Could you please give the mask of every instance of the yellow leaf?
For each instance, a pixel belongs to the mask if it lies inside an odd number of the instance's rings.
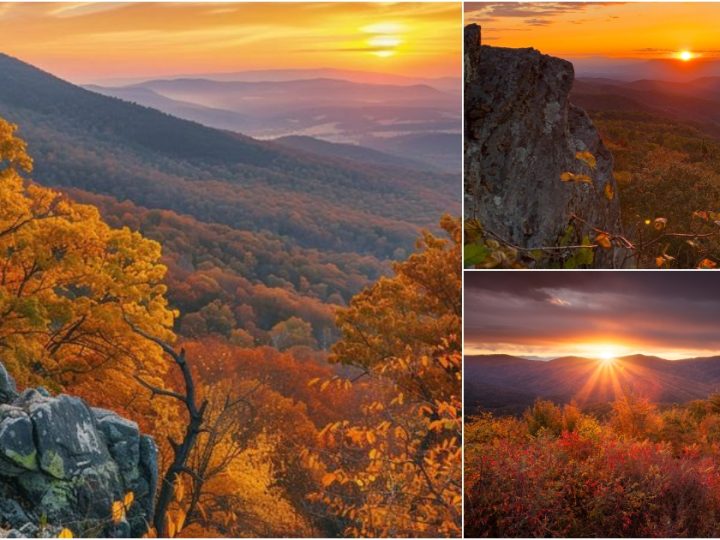
[[[176,529],[175,524],[173,520],[169,514],[166,519],[167,519],[167,531],[168,537],[172,538],[175,537]]]
[[[125,515],[125,507],[121,501],[114,501],[112,505],[112,520],[114,524],[118,524],[124,519]]]
[[[320,389],[321,392],[325,390],[329,385],[330,384],[330,380],[326,380],[321,384]]]
[[[66,528],[63,528],[60,532],[58,536],[58,538],[73,538],[73,534],[71,530]]]
[[[605,196],[608,200],[612,200],[614,197],[614,191],[612,186],[609,182],[605,185],[604,192]]]
[[[177,511],[176,518],[176,532],[178,533],[182,530],[186,518],[186,514],[184,510],[182,509],[181,509]]]
[[[320,380],[319,376],[308,381],[307,386],[310,387],[311,387],[316,384],[320,381]]]
[[[595,169],[596,165],[596,159],[594,155],[588,151],[583,151],[581,152],[576,152],[576,159],[580,160],[586,163],[591,169]]]
[[[665,264],[665,260],[664,257],[660,256],[655,259],[655,263],[657,267],[661,267]]]
[[[130,507],[134,500],[134,494],[132,491],[128,492],[127,492],[124,498],[124,505],[127,510]]]
[[[611,242],[610,238],[608,234],[603,232],[598,234],[597,235],[595,239],[596,243],[605,249],[610,249],[612,245]]]
[[[571,181],[575,182],[592,184],[592,180],[588,175],[582,174],[577,174],[569,172],[565,172],[560,175],[560,181],[567,182]]]
[[[185,488],[183,482],[178,479],[175,484],[174,493],[176,501],[182,501],[184,497],[184,490]]]

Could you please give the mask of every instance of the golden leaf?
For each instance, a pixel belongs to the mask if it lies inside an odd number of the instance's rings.
[[[594,155],[588,151],[582,151],[575,154],[576,159],[580,160],[587,164],[591,169],[595,169],[596,165],[596,159]]]
[[[184,485],[182,481],[176,481],[174,489],[174,495],[176,500],[178,501],[182,501],[184,497]]]
[[[112,520],[114,524],[119,524],[125,517],[125,507],[121,501],[114,501],[112,505]]]
[[[598,234],[597,235],[595,239],[596,243],[605,249],[610,249],[612,245],[611,242],[610,238],[608,234],[603,232]]]
[[[567,182],[571,181],[575,182],[592,184],[592,180],[588,175],[582,174],[577,174],[569,172],[565,172],[560,175],[560,181]]]
[[[170,515],[168,515],[166,519],[167,523],[167,531],[168,537],[172,538],[175,537],[176,529],[175,524]]]
[[[182,530],[186,518],[186,514],[184,510],[180,508],[177,512],[176,517],[176,533],[178,533]]]
[[[609,200],[613,200],[614,196],[614,191],[612,185],[608,182],[605,186],[604,191],[605,197]]]
[[[134,500],[134,494],[132,491],[128,492],[127,492],[124,498],[124,505],[127,510],[130,507]]]
[[[63,528],[60,532],[58,536],[58,538],[73,538],[73,534],[71,530],[67,528]]]

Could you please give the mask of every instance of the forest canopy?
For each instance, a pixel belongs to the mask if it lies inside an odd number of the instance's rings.
[[[211,325],[215,331],[175,335],[174,324],[180,314],[172,299],[203,291],[192,282],[179,294],[180,281],[168,280],[160,244],[126,227],[110,227],[94,206],[76,203],[65,194],[40,186],[28,178],[34,165],[14,125],[0,119],[0,311],[0,359],[22,387],[37,385],[79,396],[92,405],[112,409],[132,419],[153,436],[159,448],[159,474],[172,489],[162,490],[152,535],[183,536],[458,536],[461,528],[461,315],[460,220],[443,217],[444,238],[425,232],[408,259],[395,265],[393,274],[370,284],[336,313],[319,311],[336,334],[332,355],[320,349],[316,329],[289,309],[282,320],[268,319],[259,340],[247,308],[233,311],[211,299],[204,307],[202,321],[185,320],[185,325]],[[218,283],[231,278],[242,288],[242,277],[227,259],[224,271],[215,274]],[[178,469],[178,449],[186,445],[190,431],[193,437]],[[260,288],[249,289],[246,298],[253,298]],[[203,267],[213,276],[213,264]]]

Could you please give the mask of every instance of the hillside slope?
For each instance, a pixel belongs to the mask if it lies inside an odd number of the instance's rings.
[[[79,200],[100,206],[106,220],[135,228],[164,244],[173,304],[183,310],[183,317],[200,312],[227,336],[236,324],[250,330],[257,341],[266,342],[264,332],[293,315],[311,323],[319,344],[332,342],[333,306],[344,304],[363,287],[389,271],[389,260],[406,257],[422,227],[435,229],[442,212],[460,214],[457,176],[383,166],[370,159],[361,161],[322,156],[230,132],[213,129],[147,108],[82,89],[8,56],[0,55],[0,115],[19,125],[19,134],[26,140],[35,159],[34,180],[69,191]]]
[[[370,165],[337,164],[275,144],[209,128],[150,109],[84,90],[7,56],[0,56],[0,114],[21,126],[21,132],[36,157],[36,179],[50,185],[71,186],[132,201],[145,207],[169,209],[208,221],[251,230],[264,230],[294,238],[299,245],[333,250],[356,251],[387,258],[399,247],[410,248],[420,226],[434,225],[442,211],[458,211],[454,177],[419,173],[412,176]]]

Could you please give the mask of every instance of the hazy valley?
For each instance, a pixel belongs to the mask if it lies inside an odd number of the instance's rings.
[[[259,73],[239,73],[220,77],[150,80],[123,86],[85,86],[90,90],[152,107],[173,115],[217,128],[229,130],[264,139],[273,139],[291,135],[313,137],[330,142],[360,145],[402,157],[416,159],[430,169],[457,173],[461,148],[459,125],[459,80],[446,79],[428,80],[345,72],[338,70],[318,70],[314,71],[274,71]],[[361,82],[361,77],[365,79],[376,82]]]
[[[226,333],[237,324],[255,333],[255,339],[281,321],[295,315],[312,324],[314,337],[326,347],[334,338],[332,306],[344,303],[361,288],[389,270],[389,261],[408,254],[421,228],[435,229],[442,212],[459,210],[454,175],[428,171],[421,162],[372,150],[302,138],[291,138],[277,142],[260,141],[234,132],[213,129],[138,105],[85,90],[7,56],[0,56],[0,66],[6,81],[0,88],[0,115],[18,124],[35,158],[35,179],[41,183],[69,190],[77,199],[99,205],[110,223],[129,225],[164,243],[173,303],[186,315],[208,309],[237,311],[227,322],[219,323]],[[440,95],[439,91],[422,87],[419,94]]]

